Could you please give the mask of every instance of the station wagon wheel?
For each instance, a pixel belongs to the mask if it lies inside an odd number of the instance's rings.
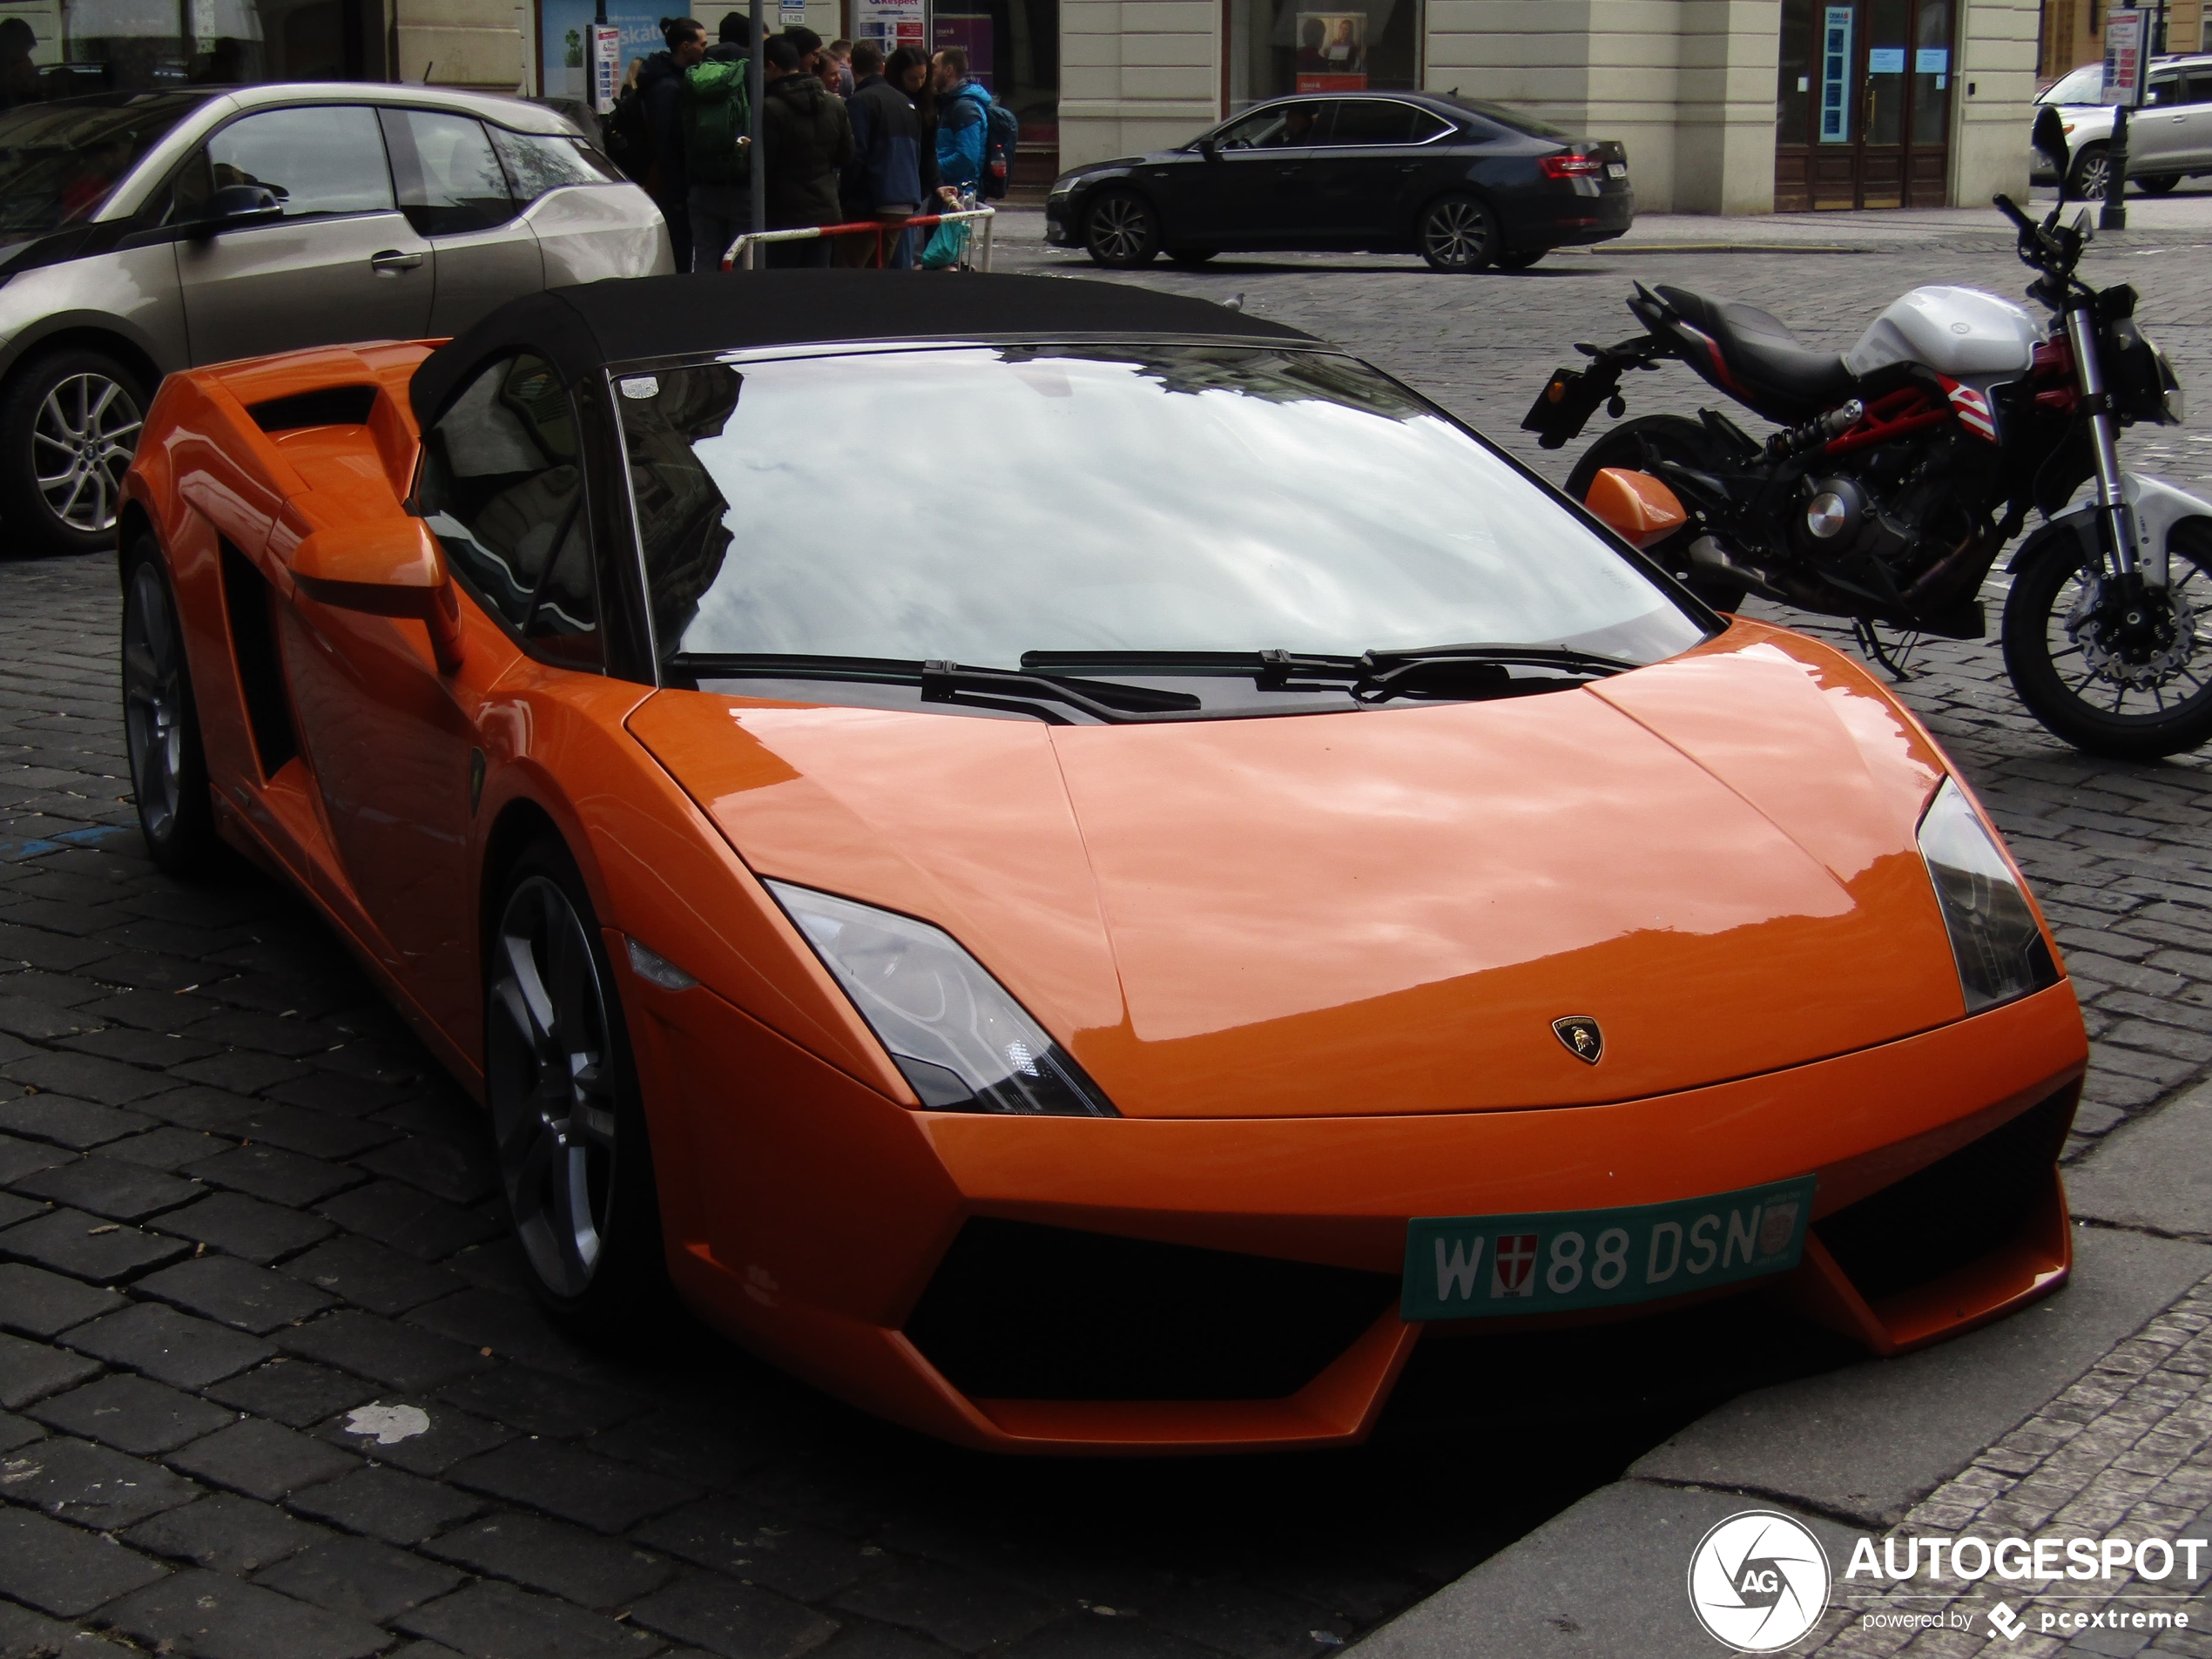
[[[531,846],[512,869],[486,948],[486,1087],[497,1158],[515,1233],[543,1301],[587,1326],[615,1327],[636,1311],[634,1292],[657,1272],[661,1250],[650,1166],[622,1015],[588,896],[565,851],[550,843]]]
[[[215,851],[206,771],[187,664],[174,602],[158,547],[146,536],[132,548],[126,566],[122,646],[122,684],[128,761],[142,837],[155,865],[172,874],[203,868]]]
[[[1440,198],[1424,210],[1416,235],[1420,252],[1432,268],[1447,273],[1469,273],[1481,270],[1494,261],[1501,247],[1501,237],[1495,215],[1487,205],[1472,196],[1456,195]]]
[[[41,551],[80,553],[111,546],[121,505],[121,487],[142,430],[147,396],[135,374],[103,352],[65,349],[39,357],[17,373],[0,398],[0,516]]]
[[[1159,251],[1160,240],[1156,214],[1149,203],[1132,192],[1114,190],[1103,192],[1092,203],[1085,219],[1085,247],[1095,262],[1111,268],[1136,268],[1151,262]]]

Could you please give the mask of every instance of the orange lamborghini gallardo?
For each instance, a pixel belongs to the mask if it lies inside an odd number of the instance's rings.
[[[823,1389],[947,1440],[1004,1451],[1187,1451],[1358,1440],[1432,1325],[1484,1336],[1748,1293],[1892,1353],[2000,1316],[2063,1282],[2071,1258],[2057,1159],[2084,1074],[2084,1026],[2040,914],[1990,822],[1917,720],[1853,662],[1791,632],[1710,611],[1635,550],[1672,509],[1624,476],[1586,511],[1400,383],[1305,334],[1191,299],[1063,280],[776,272],[606,282],[517,300],[454,341],[315,350],[174,374],[151,410],[120,528],[125,692],[133,784],[153,856],[181,871],[225,840],[303,889],[488,1115],[515,1231],[547,1305],[577,1324],[612,1326],[661,1274],[705,1317]]]

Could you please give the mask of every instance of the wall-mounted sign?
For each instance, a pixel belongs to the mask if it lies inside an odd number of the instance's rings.
[[[1820,143],[1847,143],[1851,141],[1851,91],[1852,74],[1854,5],[1845,4],[1824,6],[1823,15],[1817,135]]]

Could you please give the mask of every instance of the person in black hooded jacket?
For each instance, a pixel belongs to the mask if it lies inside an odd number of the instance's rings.
[[[677,270],[688,271],[691,265],[691,238],[687,204],[688,189],[678,99],[685,71],[703,59],[707,51],[706,31],[703,24],[686,17],[660,20],[666,49],[646,58],[638,71],[637,84],[655,154],[649,190],[669,225]]]
[[[840,175],[853,154],[853,132],[844,103],[828,92],[816,76],[800,72],[801,52],[790,39],[777,37],[764,45],[764,75],[767,84],[761,117],[768,227],[774,229],[836,224],[840,221]],[[825,239],[769,245],[770,265],[827,266],[831,245]]]

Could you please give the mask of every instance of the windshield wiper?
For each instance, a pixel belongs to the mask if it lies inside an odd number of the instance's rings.
[[[695,678],[720,677],[817,679],[865,683],[917,685],[923,702],[954,703],[971,698],[984,705],[1017,708],[1054,724],[1069,724],[1064,717],[1038,705],[1041,701],[1070,707],[1103,723],[1123,723],[1198,712],[1204,707],[1200,698],[1184,693],[1118,683],[967,666],[943,660],[884,659],[816,655],[679,653],[670,665]]]
[[[1630,671],[1642,664],[1562,646],[1477,643],[1413,648],[1372,649],[1357,656],[1300,654],[1285,651],[1231,651],[1133,650],[1026,651],[1021,659],[1024,669],[1105,668],[1167,674],[1213,672],[1249,675],[1264,689],[1345,686],[1358,701],[1382,702],[1417,689],[1433,691],[1457,682],[1463,694],[1476,697],[1514,694],[1514,666],[1552,670],[1575,683]],[[1530,690],[1552,689],[1548,685],[1522,683]]]

